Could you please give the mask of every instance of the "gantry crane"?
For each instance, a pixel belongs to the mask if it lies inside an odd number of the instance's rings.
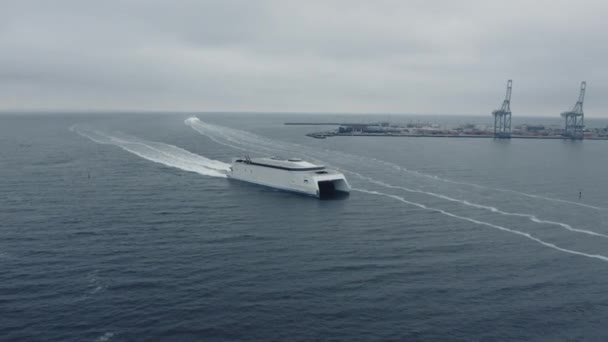
[[[585,95],[586,87],[586,80],[581,83],[580,89],[579,98],[572,110],[566,112],[562,112],[561,116],[565,118],[565,123],[564,136],[570,137],[572,139],[583,139],[584,135],[583,133],[584,129],[584,119],[583,104]]]
[[[494,117],[494,138],[511,138],[511,113],[510,104],[512,88],[512,80],[508,80],[507,85],[507,90],[506,95],[501,108],[493,111],[492,114]]]

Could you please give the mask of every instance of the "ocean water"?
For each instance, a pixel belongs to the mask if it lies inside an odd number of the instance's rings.
[[[417,138],[345,137],[316,140],[303,135],[323,127],[283,126],[284,121],[336,121],[345,117],[308,115],[220,114],[80,114],[45,113],[0,115],[0,341],[315,341],[422,340],[473,341],[600,341],[608,339],[608,175],[608,141],[561,141]],[[343,170],[354,190],[346,199],[323,201],[225,179],[225,171],[232,156],[295,155]],[[376,120],[374,116],[348,117],[353,120]]]

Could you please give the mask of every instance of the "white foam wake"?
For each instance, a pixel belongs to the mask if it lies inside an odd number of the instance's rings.
[[[565,223],[540,219],[534,215],[530,214],[509,212],[501,210],[495,207],[483,205],[463,200],[458,199],[445,195],[421,190],[413,189],[401,186],[392,185],[360,174],[356,172],[345,170],[341,170],[354,175],[360,178],[368,181],[372,183],[386,188],[402,190],[412,193],[418,193],[453,202],[455,202],[472,207],[485,210],[507,216],[522,217],[527,218],[533,222],[543,224],[555,225],[570,231],[599,237],[608,238],[608,235],[588,230],[573,227]]]
[[[559,251],[571,254],[600,260],[608,263],[608,257],[603,255],[595,254],[590,254],[557,246],[557,245],[540,239],[528,233],[494,224],[459,215],[440,209],[431,207],[418,203],[409,201],[399,196],[370,190],[353,188],[352,190],[364,193],[388,197],[407,204],[418,207],[422,209],[437,212],[450,217],[466,221],[479,225],[487,226],[496,229],[518,235],[525,237],[542,245]]]
[[[600,207],[578,202],[556,198],[546,196],[531,194],[514,190],[488,186],[467,182],[457,181],[418,171],[409,169],[393,163],[372,157],[368,157],[352,155],[342,152],[325,149],[325,151],[332,153],[337,153],[354,158],[358,158],[362,160],[371,161],[387,166],[397,171],[433,180],[451,184],[468,186],[483,189],[510,193],[531,198],[539,199],[559,203],[569,204],[601,211],[608,210],[608,208]]]
[[[545,196],[526,193],[524,192],[501,188],[486,186],[473,183],[457,181],[440,177],[436,175],[428,174],[414,170],[407,169],[396,164],[374,158],[370,158],[375,161],[381,163],[401,172],[407,173],[431,179],[451,184],[462,185],[483,189],[510,193],[531,198],[540,199],[553,202],[569,204],[587,208],[597,210],[607,210],[608,208],[599,207],[583,203]]]
[[[226,163],[201,156],[175,146],[163,143],[150,141],[122,134],[116,134],[112,135],[103,132],[82,127],[78,125],[74,125],[69,129],[99,144],[113,145],[147,160],[187,171],[194,172],[207,176],[220,177],[226,177],[226,173],[229,169],[230,165]]]
[[[269,156],[272,155],[273,150],[264,146],[265,144],[261,142],[263,138],[258,137],[253,134],[243,131],[236,130],[203,122],[196,117],[192,117],[185,120],[184,123],[192,128],[196,131],[217,143],[226,146],[246,152],[256,154],[260,154]],[[271,152],[271,154],[260,152],[261,149]],[[255,146],[257,149],[252,149],[251,146]]]

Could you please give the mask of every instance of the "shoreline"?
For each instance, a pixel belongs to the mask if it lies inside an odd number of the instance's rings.
[[[310,133],[305,135],[313,138],[322,139],[329,137],[388,137],[411,138],[463,138],[486,139],[517,139],[560,140],[608,140],[608,137],[588,137],[581,139],[572,139],[571,137],[559,136],[529,136],[513,135],[509,138],[494,137],[494,135],[460,135],[438,134],[393,134],[353,133],[344,134],[344,133]]]

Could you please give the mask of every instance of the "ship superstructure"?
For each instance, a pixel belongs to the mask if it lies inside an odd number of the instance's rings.
[[[231,178],[256,184],[274,188],[281,190],[294,192],[320,198],[329,198],[337,195],[349,193],[350,187],[343,174],[337,171],[328,169],[322,165],[318,165],[296,158],[292,158],[286,159],[277,157],[267,158],[253,158],[245,157],[234,159],[228,175]]]

